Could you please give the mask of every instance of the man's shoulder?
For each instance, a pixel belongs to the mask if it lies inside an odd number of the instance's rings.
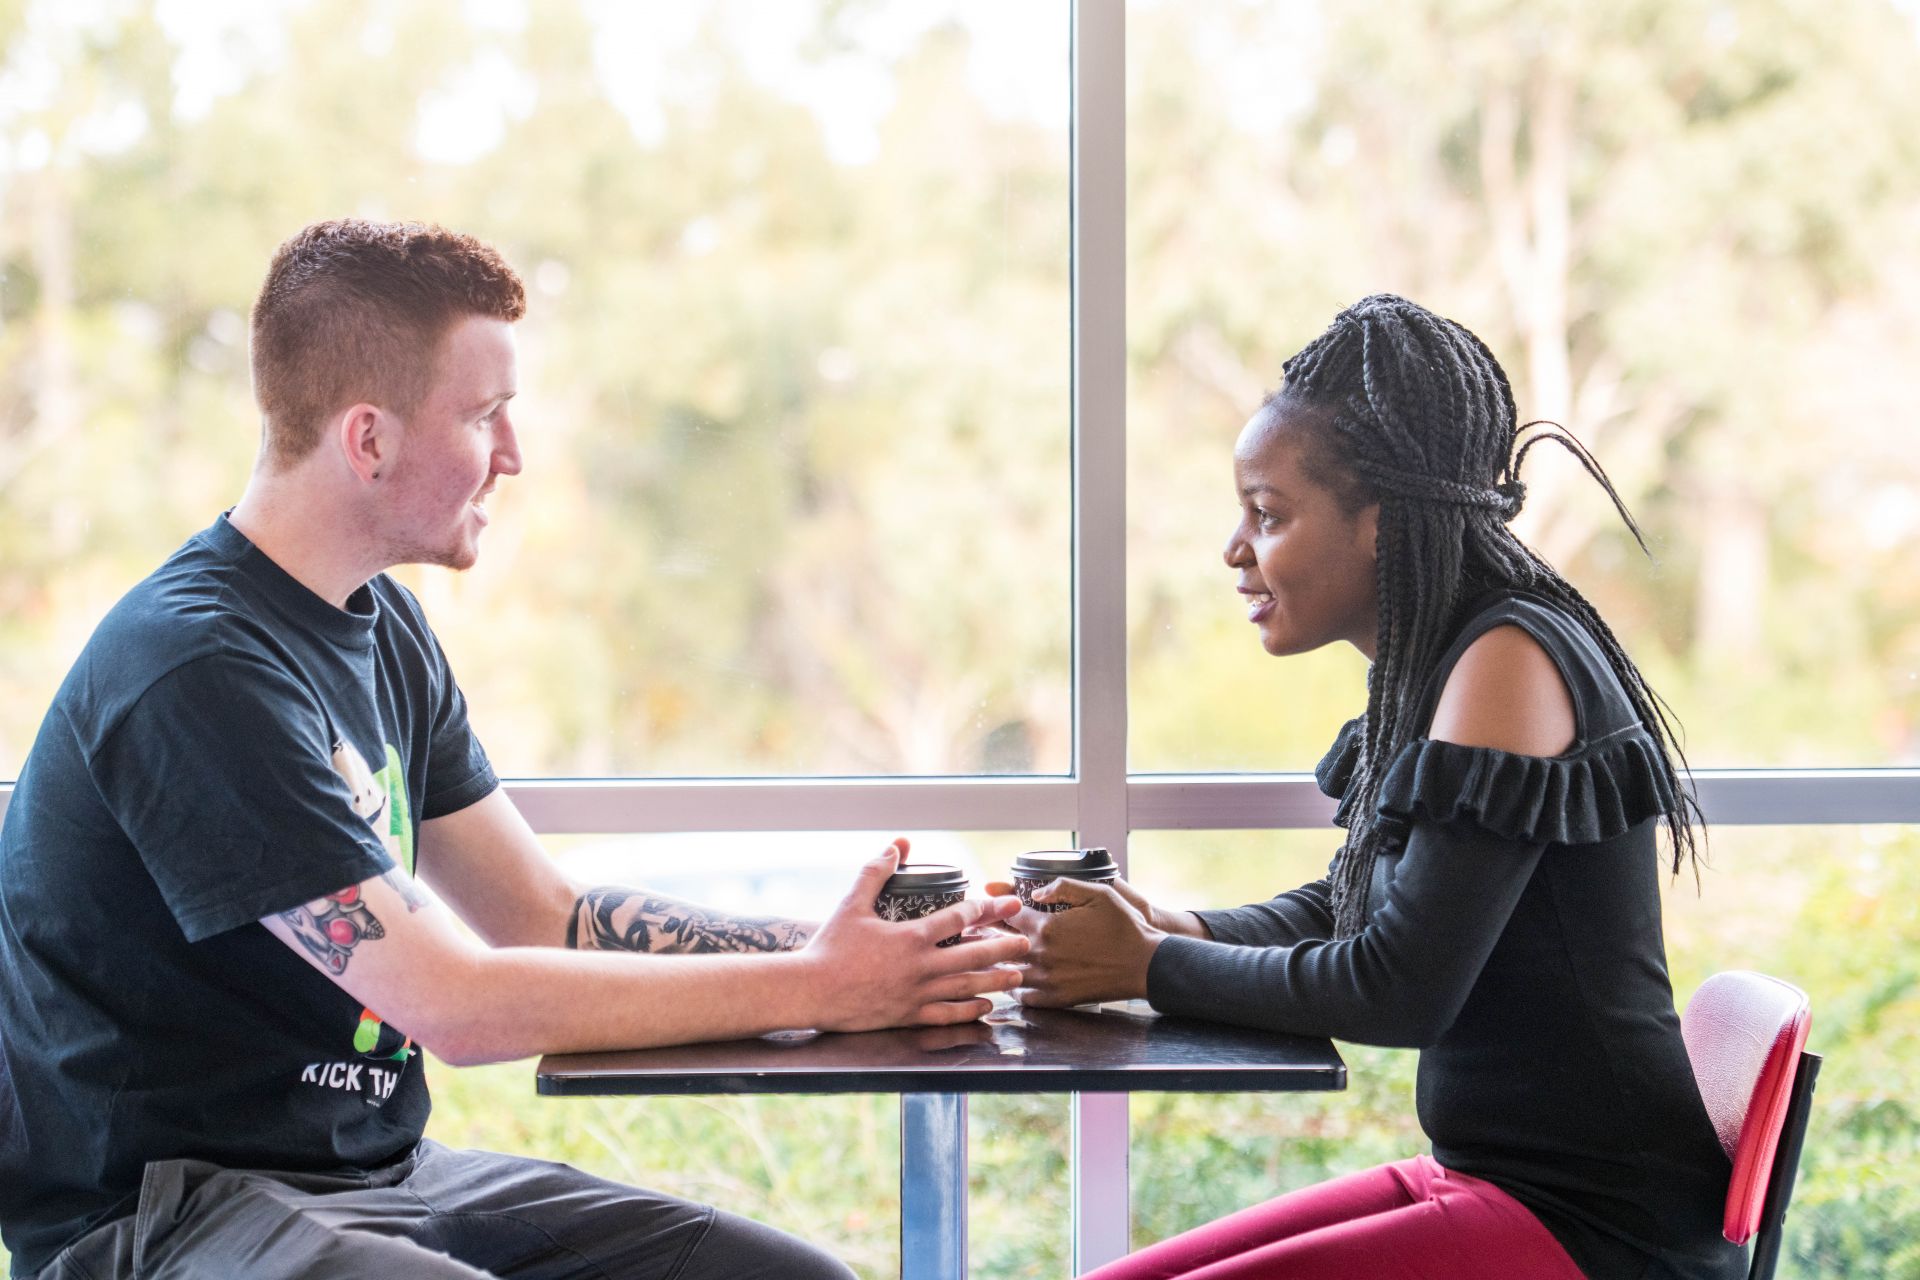
[[[84,646],[57,698],[69,712],[93,721],[111,721],[167,676],[193,663],[247,648],[264,630],[239,583],[239,576],[232,562],[196,536],[131,589],[105,615]]]
[[[233,632],[244,629],[252,617],[243,594],[236,589],[237,574],[232,564],[191,541],[121,597],[99,624],[83,652],[83,659],[109,663],[116,670],[152,678],[171,668],[218,649]]]

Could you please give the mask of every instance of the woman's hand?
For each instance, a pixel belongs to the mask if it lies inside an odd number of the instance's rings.
[[[1052,1007],[1145,996],[1147,972],[1152,954],[1168,931],[1152,926],[1142,908],[1146,901],[1122,881],[1110,886],[1060,878],[1034,891],[1035,904],[1065,903],[1069,909],[1052,913],[1023,910],[1008,923],[1030,940],[1024,978],[1016,995],[1023,1004]]]
[[[1207,939],[1211,938],[1211,932],[1197,914],[1191,910],[1166,909],[1153,906],[1139,890],[1124,879],[1115,879],[1111,886],[1125,902],[1132,906],[1151,927],[1163,933]],[[985,884],[984,891],[991,896],[1006,896],[1015,894],[1011,882],[993,881]],[[1012,929],[1013,925],[1003,924],[999,928]]]

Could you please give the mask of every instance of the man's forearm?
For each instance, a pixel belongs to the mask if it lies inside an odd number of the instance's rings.
[[[823,1005],[820,973],[801,954],[711,955],[670,960],[543,948],[477,949],[459,971],[449,973],[437,992],[439,1024],[415,1038],[453,1065],[471,1065],[553,1052],[575,1052],[749,1037],[778,1029],[814,1025]]]
[[[774,917],[750,917],[723,912],[641,889],[623,886],[602,886],[586,890],[576,901],[567,927],[566,946],[582,950],[618,950],[664,954],[714,954],[795,950],[804,945],[817,926],[811,922]]]
[[[449,1063],[462,1065],[548,1053],[642,1047],[751,1036],[786,1027],[852,1031],[977,1018],[991,1006],[985,995],[1010,988],[1019,971],[999,966],[1025,951],[1024,938],[987,931],[947,950],[934,945],[944,935],[1007,919],[1019,905],[1012,897],[958,904],[930,919],[904,923],[884,922],[869,906],[897,861],[891,853],[866,863],[838,913],[815,929],[797,921],[743,921],[629,889],[579,894],[589,944],[596,933],[634,945],[705,950],[705,954],[622,954],[589,947],[562,948],[558,937],[497,948],[457,929],[450,914],[426,904],[418,911],[400,888],[377,875],[293,912],[264,917],[262,924],[388,1022]],[[352,955],[332,963],[313,945],[323,936],[341,948],[351,925]]]

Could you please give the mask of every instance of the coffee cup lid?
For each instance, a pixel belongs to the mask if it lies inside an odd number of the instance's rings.
[[[967,874],[960,868],[945,864],[924,863],[900,866],[888,879],[881,892],[898,895],[915,895],[965,891],[968,886]]]
[[[1103,880],[1117,878],[1118,870],[1107,849],[1097,847],[1077,850],[1052,850],[1034,851],[1019,855],[1014,860],[1013,869],[1014,875],[1032,878],[1052,878],[1065,876],[1072,879]]]

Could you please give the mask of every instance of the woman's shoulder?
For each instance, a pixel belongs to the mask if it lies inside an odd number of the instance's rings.
[[[1380,790],[1377,808],[1390,824],[1467,819],[1502,836],[1560,844],[1587,844],[1610,839],[1674,807],[1676,798],[1654,742],[1641,724],[1601,648],[1578,619],[1555,602],[1515,592],[1477,603],[1437,672],[1428,712],[1435,716],[1434,732],[1407,745],[1390,764]],[[1438,723],[1434,703],[1446,704],[1457,693],[1463,712],[1452,725]],[[1562,719],[1546,714],[1533,726],[1518,723],[1558,697]],[[1499,739],[1503,729],[1518,736]]]
[[[1575,724],[1572,744],[1562,741],[1557,750],[1533,744],[1532,754],[1554,754],[1640,724],[1638,715],[1592,627],[1561,602],[1522,589],[1502,589],[1481,596],[1467,605],[1464,621],[1429,681],[1422,711],[1426,722],[1437,717],[1459,675],[1477,689],[1498,693],[1497,699],[1531,705],[1537,711],[1560,695],[1570,701]],[[1473,710],[1486,711],[1485,702],[1473,700]]]
[[[1569,671],[1585,674],[1586,656],[1578,652],[1571,622],[1552,604],[1511,589],[1483,594],[1461,610],[1465,619],[1426,682],[1416,713],[1416,722],[1425,729],[1432,725],[1450,687],[1477,712],[1505,714],[1516,693],[1529,695],[1521,701],[1555,701],[1572,716],[1571,732],[1559,734],[1555,741],[1518,741],[1483,732],[1488,726],[1475,724],[1459,735],[1468,744],[1523,754],[1554,756],[1578,746],[1590,719],[1580,693],[1594,682],[1569,678]],[[1329,797],[1343,801],[1364,747],[1365,720],[1357,717],[1345,723],[1315,770],[1318,786]],[[1486,685],[1499,686],[1493,708],[1477,693]],[[1458,688],[1454,679],[1464,665],[1468,670],[1470,688]]]
[[[1429,739],[1532,756],[1557,756],[1573,748],[1579,740],[1579,722],[1572,695],[1558,664],[1526,628],[1507,621],[1483,631],[1465,647],[1444,681],[1425,734]]]

